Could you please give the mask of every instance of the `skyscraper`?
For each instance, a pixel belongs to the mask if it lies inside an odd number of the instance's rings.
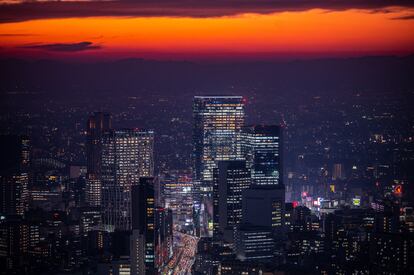
[[[23,215],[28,206],[28,180],[29,182],[28,172],[30,149],[30,142],[28,138],[23,136],[0,136],[0,150],[1,154],[0,161],[0,213],[7,215]]]
[[[242,132],[242,154],[246,159],[248,168],[251,169],[252,183],[256,185],[276,185],[283,182],[283,175],[282,156],[283,152],[282,141],[282,131],[280,127],[272,125],[268,126],[260,125],[245,127]]]
[[[217,162],[223,160],[233,160],[240,159],[241,155],[241,150],[239,145],[240,131],[244,124],[244,100],[242,96],[195,96],[193,104],[194,126],[194,147],[193,151],[194,159],[194,179],[199,185],[199,190],[208,192],[212,190],[213,169],[217,167]]]
[[[242,201],[243,207],[242,218],[242,223],[251,225],[271,228],[274,232],[281,232],[284,226],[285,195],[285,189],[283,183],[276,186],[262,185],[257,185],[243,191],[243,196]]]
[[[250,188],[243,191],[242,200],[242,221],[235,234],[236,252],[238,258],[242,260],[267,261],[271,261],[276,255],[280,255],[286,237],[284,225],[285,211],[285,189],[283,184],[275,185],[255,185]]]
[[[241,222],[242,216],[242,191],[250,187],[251,182],[250,173],[246,166],[246,161],[220,161],[217,168],[214,169],[213,192],[213,235],[214,239],[221,239],[229,242],[233,242],[233,233],[237,225]]]
[[[103,195],[102,198],[102,205],[104,208],[104,224],[110,231],[115,229],[126,230],[131,230],[131,190],[132,186],[137,185],[140,177],[146,177],[153,176],[154,166],[153,161],[153,153],[154,133],[151,131],[142,131],[135,129],[126,129],[122,130],[111,131],[104,134],[102,138],[102,160],[101,175]]]
[[[30,151],[30,143],[28,138],[23,136],[6,136],[0,135],[0,211],[1,215],[0,222],[0,265],[3,272],[7,273],[18,270],[22,263],[23,257],[27,252],[29,241],[29,226],[24,222],[23,217],[28,207],[29,194],[28,189],[28,181],[29,183],[28,171]]]
[[[0,260],[1,272],[4,274],[18,274],[20,273],[15,271],[23,270],[19,268],[24,265],[24,256],[27,255],[28,249],[30,242],[30,227],[27,222],[25,222],[21,216],[11,215],[6,217],[2,216],[0,220]]]
[[[156,267],[155,264],[155,250],[156,246],[155,229],[156,220],[155,213],[155,203],[154,178],[150,177],[143,177],[139,179],[139,184],[132,186],[132,225],[131,248],[131,268],[132,274],[155,274]]]
[[[242,224],[238,229],[235,235],[235,253],[237,258],[243,261],[252,261],[256,262],[261,261],[268,261],[273,258],[274,254],[275,245],[275,241],[273,237],[273,233],[270,227],[262,226],[254,226],[246,224]]]
[[[87,123],[87,137],[86,148],[87,164],[86,187],[86,201],[89,205],[94,206],[100,206],[102,197],[101,190],[101,176],[102,154],[102,137],[104,133],[108,131],[112,128],[111,115],[107,113],[97,112],[90,116]]]

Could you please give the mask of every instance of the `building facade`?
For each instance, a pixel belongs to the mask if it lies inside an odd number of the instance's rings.
[[[251,183],[250,172],[246,167],[246,161],[220,161],[217,168],[214,169],[213,178],[214,178],[213,195],[213,211],[214,215],[213,224],[213,236],[216,240],[219,238],[229,242],[233,242],[233,234],[235,229],[240,223],[242,219],[242,191],[250,187]]]
[[[156,247],[156,210],[155,203],[154,178],[150,177],[142,177],[139,182],[139,184],[132,187],[132,230],[133,232],[131,241],[132,245],[131,254],[131,262],[132,274],[156,274],[156,261],[155,257]]]
[[[146,177],[153,176],[154,170],[153,148],[154,138],[154,133],[151,131],[140,131],[136,129],[124,129],[105,133],[102,138],[102,170],[101,174],[102,186],[102,204],[104,211],[103,222],[108,231],[112,231],[116,229],[123,230],[131,230],[131,188],[139,182],[140,177]]]
[[[102,162],[102,137],[104,133],[110,131],[112,128],[112,121],[110,113],[97,112],[90,116],[87,122],[87,131],[86,149],[87,163],[86,186],[86,202],[91,206],[100,206],[102,198],[101,170]]]
[[[282,157],[283,153],[282,140],[282,130],[279,126],[271,125],[256,125],[243,128],[241,141],[242,153],[247,162],[247,166],[251,171],[253,184],[258,185],[276,185],[283,182],[283,174]]]
[[[28,182],[29,184],[29,174],[28,172],[30,160],[30,141],[27,137],[21,136],[0,136],[0,149],[2,155],[0,165],[0,212],[4,215],[18,215],[22,216],[28,207],[29,199]]]
[[[194,128],[193,138],[194,144],[193,152],[194,158],[194,179],[199,182],[201,191],[212,191],[213,169],[217,167],[218,161],[240,159],[241,155],[240,141],[240,131],[244,124],[245,115],[244,108],[244,100],[242,96],[195,96],[193,104]]]

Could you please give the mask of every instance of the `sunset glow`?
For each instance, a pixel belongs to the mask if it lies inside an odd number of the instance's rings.
[[[320,9],[313,9],[305,11],[264,14],[245,14],[233,16],[200,18],[182,17],[99,17],[46,19],[0,24],[0,55],[40,58],[48,57],[65,58],[85,57],[109,59],[114,58],[139,57],[161,59],[174,59],[178,58],[201,59],[213,57],[278,58],[291,57],[344,56],[386,54],[411,54],[414,48],[414,20],[397,19],[406,15],[413,11],[396,7],[389,12],[373,12],[366,10],[329,11]],[[81,43],[87,41],[92,47],[71,51],[51,49],[44,45]]]

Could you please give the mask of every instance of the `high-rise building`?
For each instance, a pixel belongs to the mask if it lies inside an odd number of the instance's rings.
[[[140,274],[154,274],[156,269],[155,260],[155,246],[156,248],[155,227],[156,220],[155,213],[155,203],[154,182],[154,178],[150,177],[142,177],[137,185],[132,186],[132,226],[131,249],[131,272],[133,275]]]
[[[235,249],[236,255],[239,260],[246,261],[267,261],[274,257],[275,242],[271,228],[266,226],[255,226],[244,224],[239,227],[236,234],[236,244]]]
[[[102,137],[105,132],[110,131],[112,127],[111,116],[110,114],[101,112],[97,112],[90,116],[87,123],[87,135],[86,148],[87,164],[86,187],[86,201],[89,205],[94,206],[100,206],[102,198],[101,188],[102,190],[101,181],[102,151]]]
[[[229,242],[233,242],[233,234],[236,227],[241,221],[242,217],[242,191],[250,187],[251,182],[250,173],[246,166],[246,161],[239,161],[219,161],[218,168],[214,168],[213,177],[213,233],[214,239],[221,239]]]
[[[0,213],[7,215],[23,215],[27,209],[29,200],[28,184],[29,180],[28,172],[30,149],[30,142],[28,138],[23,136],[0,136],[0,150],[1,154],[0,161]]]
[[[244,124],[244,100],[242,96],[195,96],[193,104],[194,126],[194,147],[193,151],[194,157],[194,179],[200,186],[199,190],[204,191],[211,192],[212,188],[213,173],[213,169],[217,167],[218,161],[240,159],[241,155],[241,150],[239,141],[240,137],[240,131]]]
[[[244,99],[240,96],[195,96],[193,103],[194,128],[193,135],[193,162],[194,206],[194,217],[195,231],[196,235],[211,236],[212,232],[213,218],[212,194],[213,184],[213,171],[217,166],[218,161],[233,160],[241,159],[240,132],[244,124]]]
[[[275,185],[255,185],[250,188],[243,191],[242,204],[243,204],[242,217],[242,221],[236,232],[235,251],[239,260],[271,261],[275,257],[282,254],[283,246],[287,237],[284,224],[285,214],[285,189],[283,184]]]
[[[282,131],[279,126],[271,125],[263,126],[265,125],[257,125],[243,128],[241,141],[242,153],[247,162],[247,167],[251,170],[252,180],[252,184],[259,185],[276,185],[283,182],[283,175],[282,156],[283,152],[282,141]]]
[[[85,207],[80,209],[80,229],[81,233],[85,236],[87,236],[90,231],[95,230],[96,230],[101,223],[102,217],[100,209],[97,207]]]
[[[116,229],[123,230],[131,230],[131,188],[139,182],[140,177],[148,177],[153,176],[154,167],[153,162],[153,153],[154,133],[151,131],[140,131],[136,129],[125,129],[123,130],[118,130],[105,133],[102,137],[102,160],[101,175],[103,196],[102,197],[102,205],[104,209],[103,221],[106,228],[111,231]]]
[[[284,226],[285,193],[284,185],[280,184],[276,186],[257,185],[243,191],[243,196],[242,200],[243,206],[242,219],[242,223],[254,226],[259,226],[268,227],[277,232],[281,232]]]
[[[0,220],[0,262],[2,273],[7,274],[19,274],[19,271],[24,272],[22,266],[24,265],[23,260],[27,254],[30,241],[30,226],[25,222],[21,216],[11,215],[6,217],[4,215]]]

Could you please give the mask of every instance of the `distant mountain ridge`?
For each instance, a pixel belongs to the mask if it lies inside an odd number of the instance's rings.
[[[213,64],[205,64],[180,61],[159,61],[139,59],[125,59],[111,62],[107,61],[91,63],[73,63],[49,60],[30,61],[15,59],[6,59],[0,60],[0,93],[4,94],[17,89],[63,96],[80,94],[93,96],[102,93],[117,93],[134,94],[144,90],[156,91],[161,94],[182,93],[186,91],[207,91],[224,90],[229,87],[255,87],[265,90],[278,90],[287,92],[308,90],[313,91],[329,91],[354,90],[391,92],[396,91],[414,91],[414,55],[401,57],[391,56],[378,56],[354,58],[340,58],[271,62],[248,62]]]

